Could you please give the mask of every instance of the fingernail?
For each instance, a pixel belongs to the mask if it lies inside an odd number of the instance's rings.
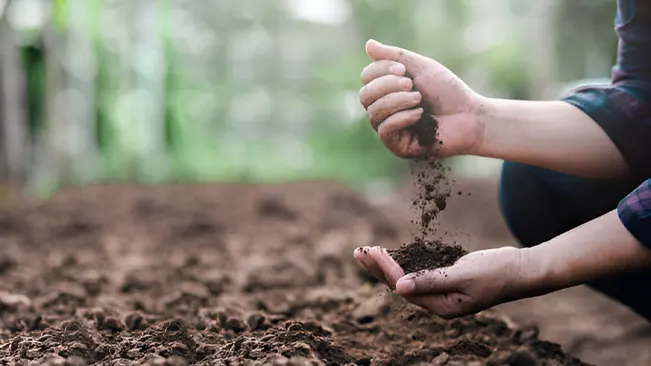
[[[400,64],[398,64],[391,66],[389,69],[390,72],[394,74],[400,74],[400,75],[404,74],[406,70],[404,65]]]
[[[402,279],[397,282],[396,287],[396,291],[400,293],[401,294],[407,294],[412,293],[415,289],[415,283],[413,280],[409,279]]]
[[[403,87],[406,89],[411,89],[413,85],[411,80],[407,78],[403,78],[400,83],[402,88]]]
[[[410,93],[412,100],[416,101],[421,99],[421,94],[418,92],[412,92]]]

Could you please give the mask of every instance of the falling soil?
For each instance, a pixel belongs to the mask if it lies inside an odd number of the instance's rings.
[[[393,250],[388,251],[394,260],[399,264],[406,274],[415,273],[424,270],[451,266],[460,258],[468,253],[461,246],[444,244],[439,241],[426,241],[416,237],[414,242]]]
[[[360,272],[351,254],[356,245],[394,246],[396,226],[364,199],[337,184],[312,182],[274,186],[228,185],[135,187],[131,186],[100,186],[62,192],[49,202],[0,209],[0,364],[69,365],[397,365],[416,365],[422,363],[454,365],[505,365],[508,360],[533,359],[532,365],[583,365],[579,360],[562,352],[559,346],[538,340],[538,333],[511,325],[493,312],[448,321],[428,315],[396,296],[382,293],[382,287]]]
[[[419,239],[423,240],[436,234],[437,226],[437,218],[440,213],[447,208],[447,200],[450,196],[453,182],[447,176],[448,171],[442,162],[434,159],[427,160],[415,160],[410,162],[412,175],[415,187],[415,196],[412,201],[415,217],[411,222],[415,227],[414,236],[414,240]]]
[[[397,250],[390,252],[406,273],[410,273],[452,265],[458,259],[467,253],[461,246],[444,244],[440,239],[433,238],[437,230],[437,217],[447,206],[447,200],[450,196],[453,182],[447,176],[447,169],[443,163],[435,158],[414,159],[410,163],[416,194],[412,201],[416,218],[411,221],[415,227],[413,240]],[[443,144],[438,135],[438,122],[433,116],[433,110],[427,102],[423,101],[421,105],[424,111],[421,118],[411,129],[420,144],[428,151],[436,152]]]
[[[447,207],[447,199],[451,196],[451,183],[447,176],[447,169],[442,162],[435,157],[422,157],[424,158],[413,159],[410,163],[411,171],[416,188],[416,196],[413,200],[413,205],[417,213],[417,218],[411,222],[419,228],[414,235],[424,240],[427,236],[434,234],[436,230],[435,220],[438,214]],[[435,156],[444,142],[440,140],[438,133],[438,122],[434,116],[435,111],[424,99],[419,106],[424,110],[421,118],[413,125],[409,129],[424,149]],[[410,74],[406,73],[407,77],[411,78]],[[414,85],[413,90],[418,91]]]

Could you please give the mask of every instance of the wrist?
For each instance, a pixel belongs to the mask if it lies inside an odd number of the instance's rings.
[[[527,298],[542,295],[560,289],[554,284],[558,282],[555,278],[557,277],[554,270],[544,252],[540,252],[540,246],[528,248],[519,248],[517,275],[513,277],[515,279],[512,291],[514,299]]]
[[[473,117],[478,130],[476,140],[469,150],[467,155],[481,156],[490,157],[490,137],[495,126],[495,121],[499,115],[501,107],[497,99],[485,97],[478,94],[475,97],[476,103],[476,107],[474,110]]]

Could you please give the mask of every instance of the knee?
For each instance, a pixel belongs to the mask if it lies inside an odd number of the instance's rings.
[[[536,167],[510,162],[505,162],[502,168],[499,187],[499,206],[504,219],[509,230],[521,245],[530,247],[550,239],[555,236],[554,227],[556,226],[552,198],[552,193],[544,182],[543,171]]]

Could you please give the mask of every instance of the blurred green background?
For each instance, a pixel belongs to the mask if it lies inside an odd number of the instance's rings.
[[[172,181],[236,181],[275,182],[300,179],[337,179],[358,187],[391,187],[400,184],[408,170],[407,163],[388,154],[370,128],[358,100],[360,70],[369,62],[364,51],[365,40],[372,38],[411,49],[441,61],[480,93],[495,97],[526,99],[553,99],[574,85],[607,81],[616,55],[616,38],[613,28],[616,0],[99,0],[0,0],[0,70],[1,170],[4,181],[18,183],[36,193],[47,195],[62,185],[110,181],[153,183]],[[500,162],[476,158],[457,158],[451,161],[459,176],[495,176]]]

